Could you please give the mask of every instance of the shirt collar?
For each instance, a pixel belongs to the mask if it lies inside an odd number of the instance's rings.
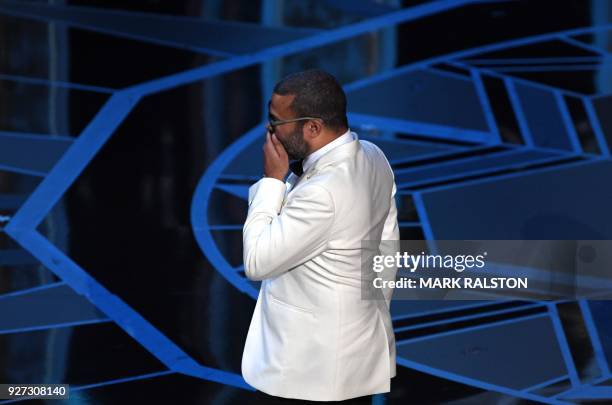
[[[339,146],[353,141],[354,137],[349,128],[346,132],[327,144],[315,151],[308,155],[302,162],[303,172],[305,172],[314,165],[317,160],[325,154],[335,148]]]

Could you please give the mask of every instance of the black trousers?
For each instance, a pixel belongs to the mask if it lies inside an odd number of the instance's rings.
[[[297,399],[291,399],[273,396],[257,390],[254,396],[257,404],[281,405],[306,404],[310,405],[325,404],[370,405],[372,404],[373,395],[357,397],[341,401],[313,401]]]

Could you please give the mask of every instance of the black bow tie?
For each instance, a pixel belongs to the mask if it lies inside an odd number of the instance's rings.
[[[300,177],[303,173],[303,169],[302,164],[303,160],[297,160],[290,163],[290,169],[296,176]]]

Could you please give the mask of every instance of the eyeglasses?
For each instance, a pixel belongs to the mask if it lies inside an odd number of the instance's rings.
[[[268,123],[268,127],[271,133],[274,133],[274,130],[276,126],[288,123],[306,120],[322,119],[318,117],[301,117],[299,118],[290,119],[284,120],[269,120]]]

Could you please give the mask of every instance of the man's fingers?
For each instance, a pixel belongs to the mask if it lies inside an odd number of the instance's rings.
[[[264,153],[269,155],[272,156],[278,156],[278,153],[275,147],[272,142],[271,137],[269,131],[266,135],[266,141],[264,145]]]
[[[278,139],[275,134],[272,134],[271,138],[274,145],[279,156],[281,157],[285,157],[287,154],[285,149],[283,145]]]
[[[269,141],[270,143],[269,133],[266,133],[264,145],[263,143],[262,148],[264,152],[265,152],[268,146]]]
[[[282,144],[276,136],[268,131],[266,135],[266,141],[263,146],[264,162],[264,175],[267,177],[272,177],[282,181],[288,172],[288,156]]]

